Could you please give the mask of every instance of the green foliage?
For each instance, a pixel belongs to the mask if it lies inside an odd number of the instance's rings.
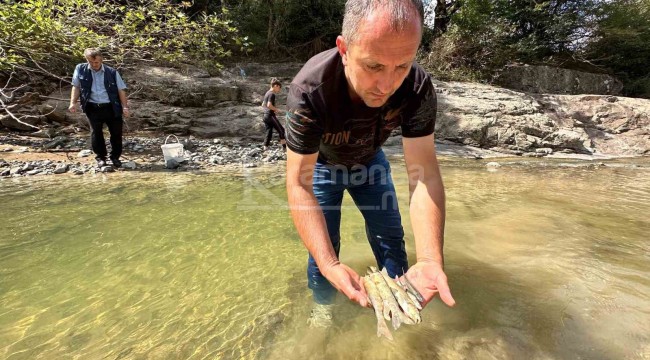
[[[434,39],[429,46],[431,50],[424,56],[420,56],[420,62],[439,79],[461,81],[480,81],[487,80],[495,69],[499,68],[515,56],[515,49],[508,46],[507,39],[514,31],[514,26],[508,23],[505,19],[494,16],[497,3],[493,0],[465,0],[459,11],[453,16],[452,23],[448,31],[441,36]]]
[[[650,0],[620,0],[615,2],[606,3],[598,10],[596,26],[593,33],[593,40],[584,49],[581,54],[585,58],[596,64],[605,68],[619,77],[624,81],[626,95],[650,97]]]
[[[617,0],[611,1],[577,0],[464,0],[462,7],[454,15],[448,31],[432,41],[429,46],[431,50],[421,56],[422,63],[440,79],[457,80],[479,80],[488,81],[506,64],[516,62],[556,65],[580,70],[609,72],[624,81],[626,95],[650,97],[650,0]]]
[[[523,0],[498,0],[493,2],[494,6],[492,16],[507,24],[511,31],[503,36],[502,42],[514,51],[519,61],[531,62],[538,61],[547,57],[569,52],[576,46],[576,42],[583,32],[584,27],[587,23],[595,8],[596,4],[593,0],[539,0],[535,1]]]
[[[258,46],[255,50],[257,55],[264,55],[284,57],[288,55],[292,57],[305,59],[314,54],[334,46],[336,37],[340,34],[345,0],[242,0],[230,2],[226,5],[233,15],[233,19],[237,19],[237,25],[243,33],[248,34]]]
[[[28,0],[24,1],[10,1],[0,7],[0,71],[31,70],[61,74],[62,65],[81,61],[84,48],[99,47],[106,53],[119,62],[142,60],[153,60],[198,63],[209,68],[219,68],[221,60],[235,51],[247,51],[251,44],[240,36],[226,12],[210,15],[204,14],[191,20],[183,11],[188,4],[175,4],[165,0],[152,0],[145,3],[138,1],[109,2],[96,2],[92,0]]]

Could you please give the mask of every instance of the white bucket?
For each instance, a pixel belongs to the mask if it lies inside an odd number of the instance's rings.
[[[165,162],[169,160],[173,160],[179,163],[184,162],[184,148],[175,135],[169,135],[166,139],[164,145],[161,145]],[[176,143],[167,144],[168,139],[172,136],[176,139]]]

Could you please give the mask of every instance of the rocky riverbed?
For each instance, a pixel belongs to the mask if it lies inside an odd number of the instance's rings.
[[[275,140],[268,149],[264,149],[261,142],[256,139],[242,138],[229,138],[198,139],[191,136],[179,138],[185,149],[185,161],[180,163],[165,161],[160,147],[165,143],[166,136],[149,133],[126,134],[124,138],[123,165],[119,170],[111,166],[97,167],[93,154],[89,149],[89,140],[87,134],[60,136],[50,139],[13,134],[0,135],[0,179],[53,175],[84,175],[122,171],[156,172],[161,171],[179,172],[188,171],[214,171],[257,167],[275,164],[283,164],[286,160],[286,152]],[[542,151],[518,154],[481,148],[467,145],[460,145],[450,141],[443,140],[436,143],[437,152],[440,157],[484,160],[486,168],[490,169],[499,168],[501,163],[515,164],[530,164],[526,159],[537,158],[585,160],[581,163],[559,163],[555,166],[610,166],[602,161],[620,158],[615,156],[578,154],[567,152]],[[384,150],[388,155],[401,155],[401,136],[395,135],[388,140]]]
[[[185,150],[185,162],[165,161],[161,148],[165,138],[148,135],[125,136],[122,160],[122,168],[116,169],[111,166],[97,167],[94,158],[94,154],[89,150],[87,136],[59,136],[53,139],[44,139],[10,134],[0,136],[0,177],[14,177],[67,174],[81,175],[102,172],[127,171],[194,171],[230,167],[254,167],[286,160],[286,153],[278,143],[274,142],[268,149],[264,149],[261,142],[238,138],[197,139],[192,137],[187,137],[180,140]]]

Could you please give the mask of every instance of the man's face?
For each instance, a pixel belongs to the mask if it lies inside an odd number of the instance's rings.
[[[274,85],[272,88],[274,93],[278,94],[279,93],[281,92],[281,86],[277,85]]]
[[[353,43],[348,45],[342,36],[337,37],[337,46],[342,57],[351,97],[355,101],[362,101],[369,107],[380,107],[384,105],[392,94],[400,87],[405,78],[409,73],[420,43],[421,31],[419,20],[416,16],[400,33],[396,33],[390,28],[387,16],[382,10],[377,10],[366,19],[360,26],[357,40]]]
[[[88,63],[93,70],[97,71],[101,69],[103,59],[101,56],[97,56],[93,58],[89,56],[87,57],[86,58]]]

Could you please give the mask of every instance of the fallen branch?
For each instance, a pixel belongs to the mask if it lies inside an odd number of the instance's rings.
[[[44,95],[40,95],[38,96],[42,99],[48,99],[60,101],[69,101],[69,99],[59,98],[46,96]]]
[[[17,117],[10,111],[7,108],[7,107],[4,102],[0,99],[0,108],[6,112],[9,116],[19,123],[26,126],[36,130],[40,130],[40,128],[22,121]]]
[[[24,122],[19,118],[14,115],[10,110],[14,108],[20,104],[8,105],[14,100],[16,91],[26,86],[27,85],[23,85],[16,88],[10,89],[10,93],[6,95],[5,91],[8,87],[12,79],[14,72],[12,72],[9,77],[4,87],[0,91],[0,109],[5,111],[9,116],[17,122],[21,124],[36,130],[39,130],[39,128],[35,126],[28,123]]]

